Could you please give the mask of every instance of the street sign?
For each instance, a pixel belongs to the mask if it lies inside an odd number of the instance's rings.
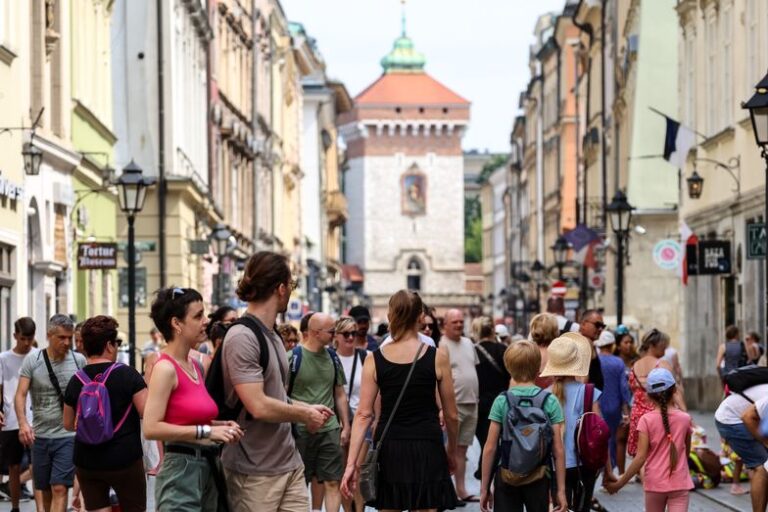
[[[731,248],[730,241],[708,240],[706,241],[700,241],[698,245],[699,249],[698,259],[699,267],[699,275],[731,274]]]
[[[303,309],[301,300],[297,298],[293,298],[289,301],[286,313],[286,318],[291,321],[298,321],[302,319]]]
[[[764,223],[750,223],[746,225],[747,229],[747,259],[766,259],[766,232]]]
[[[557,281],[552,284],[550,291],[551,295],[557,297],[564,297],[567,292],[567,286],[565,282],[561,281]]]
[[[88,243],[79,243],[78,248],[77,265],[79,269],[83,270],[98,269],[113,269],[117,268],[117,243],[112,243],[90,242]]]

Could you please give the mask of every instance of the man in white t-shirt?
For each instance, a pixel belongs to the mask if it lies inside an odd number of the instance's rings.
[[[751,478],[755,474],[754,470],[761,467],[768,459],[768,451],[761,441],[756,440],[745,424],[743,417],[750,407],[759,400],[768,395],[768,384],[761,384],[750,387],[741,393],[732,393],[722,401],[715,414],[715,423],[720,435],[740,458],[744,466],[751,472]],[[733,483],[730,491],[734,494],[741,494],[745,492],[738,483]],[[755,492],[755,481],[751,480],[752,492]]]
[[[547,313],[555,314],[558,324],[558,329],[560,330],[560,334],[564,334],[566,332],[579,332],[580,328],[579,324],[565,317],[565,306],[563,298],[559,297],[550,297],[547,301]]]
[[[455,488],[459,499],[465,502],[470,501],[479,501],[476,497],[468,494],[465,484],[466,454],[468,446],[472,444],[475,434],[478,415],[479,391],[479,383],[476,370],[479,360],[471,340],[463,336],[464,330],[464,317],[462,312],[456,309],[452,309],[445,313],[443,335],[439,345],[441,350],[447,350],[450,359],[456,399],[459,415],[459,425],[458,448],[456,455]]]
[[[753,436],[755,440],[764,445],[768,440],[760,430],[760,426],[761,422],[768,418],[768,396],[765,396],[749,406],[745,412],[741,416],[745,427]],[[765,511],[768,504],[768,458],[763,464],[755,468],[750,477],[751,489],[751,497],[753,510]],[[766,386],[755,386],[753,389]]]
[[[2,405],[0,412],[0,465],[8,468],[9,476],[9,489],[11,497],[11,511],[18,511],[21,494],[21,464],[25,449],[19,438],[19,425],[14,406],[14,399],[19,379],[19,375],[23,360],[32,349],[36,328],[34,321],[28,317],[21,317],[14,324],[14,334],[15,344],[14,348],[0,354],[0,394]],[[32,423],[31,402],[28,395],[26,410],[28,423]]]

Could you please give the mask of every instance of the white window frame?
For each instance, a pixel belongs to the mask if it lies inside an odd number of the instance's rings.
[[[684,55],[685,55],[684,69],[685,75],[684,79],[685,87],[684,93],[685,95],[685,121],[688,126],[695,127],[696,117],[696,45],[695,36],[690,29],[686,34]]]
[[[722,52],[722,73],[721,96],[721,113],[720,126],[725,127],[730,126],[733,122],[734,101],[733,72],[733,7],[730,2],[726,2],[722,9],[720,20],[721,25],[720,29],[721,39],[723,43]]]
[[[707,102],[706,103],[706,131],[707,135],[712,135],[716,132],[718,124],[717,114],[719,110],[716,106],[718,104],[717,97],[717,77],[720,70],[718,69],[717,48],[718,43],[717,22],[713,12],[705,17],[706,36],[705,40],[707,45],[705,62],[706,76],[705,82]]]
[[[750,98],[754,91],[754,87],[760,79],[759,72],[765,67],[761,65],[761,34],[759,29],[760,19],[760,12],[759,0],[746,0],[745,13],[746,35],[746,54],[745,79],[745,97]],[[766,20],[766,29],[768,29],[768,20]],[[764,49],[762,54],[768,54]]]

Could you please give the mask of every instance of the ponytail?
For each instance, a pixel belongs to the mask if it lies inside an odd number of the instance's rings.
[[[565,405],[565,385],[563,377],[554,377],[554,381],[552,385],[552,394],[557,398],[563,408]]]
[[[672,401],[676,390],[676,385],[659,393],[649,393],[647,396],[659,405],[666,438],[669,444],[669,473],[672,474],[678,463],[678,452],[672,436],[668,412],[669,403]]]

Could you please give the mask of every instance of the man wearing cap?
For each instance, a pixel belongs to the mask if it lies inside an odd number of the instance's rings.
[[[509,332],[507,328],[504,324],[497,324],[495,327],[495,333],[500,343],[505,345],[509,345],[511,341]]]
[[[355,319],[358,328],[356,336],[356,346],[359,348],[363,348],[371,352],[377,350],[379,346],[375,338],[369,334],[371,319],[370,311],[365,307],[361,305],[353,306],[349,311],[349,316]]]
[[[611,435],[609,446],[612,466],[616,467],[616,433],[623,422],[628,424],[629,418],[629,405],[631,398],[625,366],[622,360],[618,357],[613,355],[613,349],[615,345],[615,337],[609,330],[603,330],[594,344],[599,352],[599,358],[604,382],[603,393],[600,406],[603,416],[610,429]]]

